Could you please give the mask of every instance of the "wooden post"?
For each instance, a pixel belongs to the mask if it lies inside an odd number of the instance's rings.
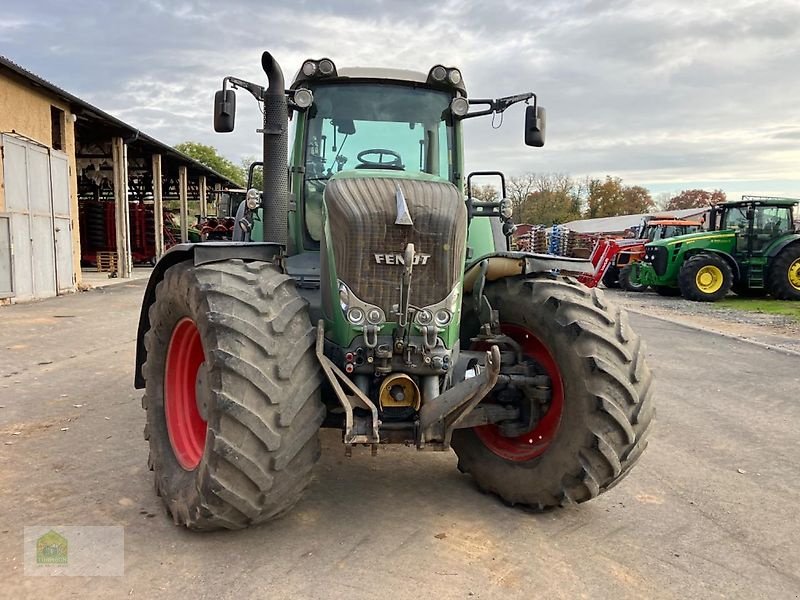
[[[200,214],[201,218],[205,218],[207,215],[207,181],[205,175],[200,175],[198,182],[199,193],[200,209]]]
[[[121,137],[112,137],[113,180],[115,207],[116,244],[118,276],[122,278],[130,278],[132,270],[132,261],[130,239],[130,221],[128,199],[128,180],[127,147]]]
[[[155,253],[156,259],[160,259],[165,250],[164,243],[163,200],[162,156],[159,153],[152,156],[152,175],[154,222],[155,246]]]
[[[179,187],[180,209],[181,233],[181,242],[187,242],[188,240],[188,174],[186,166],[179,166]]]
[[[215,192],[213,196],[213,201],[215,209],[215,216],[220,217],[220,208],[222,201],[222,196],[221,194],[222,186],[219,182],[215,183],[213,188]]]

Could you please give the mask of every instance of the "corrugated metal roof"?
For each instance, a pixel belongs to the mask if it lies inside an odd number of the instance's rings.
[[[6,68],[34,85],[43,89],[73,106],[79,107],[83,113],[88,113],[99,120],[128,132],[137,141],[142,141],[157,148],[160,152],[186,163],[194,169],[207,175],[211,175],[231,186],[239,188],[239,184],[174,148],[142,132],[136,128],[111,115],[24,68],[8,58],[0,55],[0,66]]]
[[[578,220],[572,221],[564,224],[568,229],[581,233],[608,233],[625,231],[626,229],[640,225],[644,216],[659,217],[665,217],[688,218],[701,215],[708,211],[708,208],[693,208],[673,211],[661,211],[656,213],[652,213],[599,218]]]

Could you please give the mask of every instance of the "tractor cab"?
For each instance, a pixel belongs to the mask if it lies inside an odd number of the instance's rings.
[[[748,196],[744,196],[741,201],[729,202],[716,206],[712,214],[712,221],[715,229],[724,230],[731,230],[736,234],[735,254],[739,256],[760,255],[776,240],[795,231],[793,219],[793,208],[798,205],[798,201],[790,199]]]
[[[702,224],[698,221],[675,219],[653,219],[648,222],[641,237],[650,242],[697,232],[702,230]]]
[[[448,69],[443,81],[435,81],[432,74],[394,69],[368,68],[335,69],[325,76],[314,61],[306,61],[290,87],[295,90],[307,90],[313,94],[313,103],[306,112],[297,115],[295,150],[292,161],[296,174],[293,180],[302,197],[298,210],[297,232],[302,238],[302,249],[317,250],[322,234],[322,205],[324,192],[330,180],[339,174],[356,171],[365,176],[410,176],[456,184],[461,176],[459,151],[460,129],[456,120],[457,113],[467,110],[466,91],[458,69]]]

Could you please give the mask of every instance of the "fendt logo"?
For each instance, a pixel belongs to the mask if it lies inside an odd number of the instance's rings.
[[[375,253],[374,255],[376,263],[390,265],[405,265],[405,260],[403,255],[399,253]],[[426,265],[431,255],[422,253],[415,253],[413,260],[413,265]]]

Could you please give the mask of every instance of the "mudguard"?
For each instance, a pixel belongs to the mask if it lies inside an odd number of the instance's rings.
[[[162,279],[167,269],[180,262],[192,260],[195,266],[232,259],[270,261],[280,254],[281,246],[273,243],[235,242],[206,242],[204,243],[184,243],[173,246],[162,257],[155,266],[150,276],[142,303],[137,332],[136,359],[134,379],[134,388],[143,389],[145,384],[141,369],[146,360],[147,353],[144,343],[144,336],[150,327],[149,308],[155,300],[155,288]]]
[[[800,233],[788,235],[785,239],[774,245],[770,250],[767,255],[770,259],[775,257],[784,249],[788,246],[794,243],[800,242]]]
[[[687,252],[684,257],[683,262],[685,263],[687,259],[698,254],[715,254],[721,256],[729,265],[733,271],[735,281],[739,281],[741,276],[741,272],[739,264],[735,258],[730,254],[721,250],[706,248],[698,248],[697,251]]]

